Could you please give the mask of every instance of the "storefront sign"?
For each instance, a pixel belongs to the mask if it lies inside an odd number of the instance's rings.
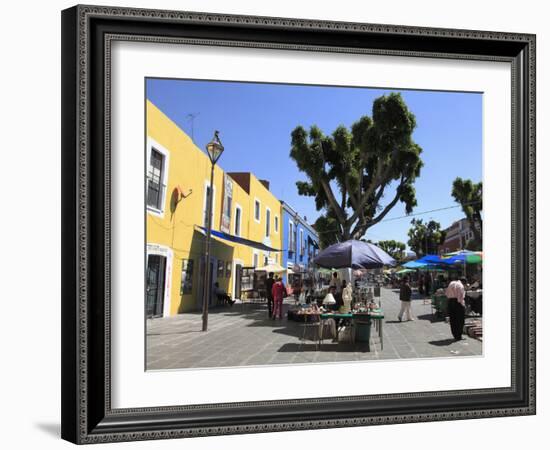
[[[229,233],[230,231],[231,210],[232,206],[232,198],[233,184],[230,177],[226,174],[224,174],[224,194],[221,215],[222,213],[220,229],[222,232]]]

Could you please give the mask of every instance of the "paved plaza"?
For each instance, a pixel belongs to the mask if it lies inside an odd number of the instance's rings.
[[[303,327],[301,323],[286,320],[286,310],[292,305],[284,303],[285,318],[278,320],[269,320],[266,304],[236,304],[232,307],[219,307],[210,309],[208,332],[201,332],[201,313],[187,313],[168,318],[148,319],[147,324],[146,354],[148,370],[283,364],[294,364],[393,359],[459,357],[482,355],[482,342],[464,335],[464,340],[455,342],[451,335],[449,324],[440,319],[432,321],[431,305],[418,298],[413,297],[412,310],[417,320],[399,323],[397,316],[400,305],[397,290],[382,288],[380,301],[385,317],[383,324],[383,350],[376,329],[372,328],[370,345],[363,343],[338,343],[326,338],[319,350],[311,340],[302,341]]]

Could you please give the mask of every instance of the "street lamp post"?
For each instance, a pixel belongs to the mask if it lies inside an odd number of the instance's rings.
[[[210,258],[211,242],[212,220],[213,196],[213,187],[214,169],[217,162],[224,150],[224,148],[219,138],[219,132],[215,131],[213,139],[205,146],[211,163],[211,172],[207,211],[206,226],[205,261],[205,271],[203,295],[202,329],[202,331],[207,331],[208,325],[208,307],[211,294],[211,281]]]

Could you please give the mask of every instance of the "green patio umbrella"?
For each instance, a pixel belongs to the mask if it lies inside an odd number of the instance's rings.
[[[463,273],[466,276],[466,264],[478,264],[482,263],[483,257],[483,253],[465,250],[461,250],[455,252],[449,253],[442,256],[442,260],[443,260],[448,264],[458,264],[462,265]]]
[[[477,252],[465,250],[461,250],[459,251],[453,252],[442,255],[442,259],[448,259],[450,263],[477,264],[481,263],[483,260],[483,252]]]

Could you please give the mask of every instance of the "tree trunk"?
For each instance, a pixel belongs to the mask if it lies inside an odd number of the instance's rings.
[[[343,224],[342,227],[343,231],[342,232],[341,239],[342,237],[341,242],[343,242],[349,240],[352,238],[351,233],[351,226],[348,226]]]

